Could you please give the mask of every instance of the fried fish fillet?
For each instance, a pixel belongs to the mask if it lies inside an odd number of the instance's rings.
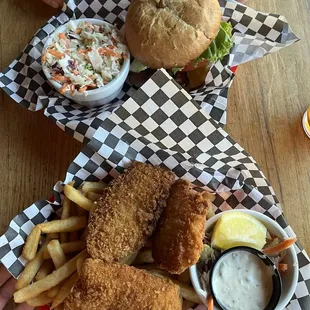
[[[182,303],[179,287],[169,280],[163,279],[150,274],[145,271],[141,270],[125,265],[110,263],[106,263],[97,259],[87,259],[82,268],[80,278],[65,301],[64,306],[64,310],[88,310],[93,309],[110,310],[182,310]]]
[[[203,239],[205,227],[206,217],[208,210],[208,202],[203,195],[192,190],[188,181],[180,180],[171,187],[170,194],[167,205],[160,220],[154,237],[152,254],[155,262],[159,264],[160,268],[164,269],[173,274],[180,274],[190,266],[196,263],[199,259],[203,244]]]
[[[88,252],[92,258],[98,258],[108,262],[117,262],[127,257],[135,251],[141,249],[147,240],[153,233],[159,218],[165,206],[169,194],[169,190],[174,181],[174,174],[170,171],[144,163],[134,162],[133,165],[113,181],[110,186],[105,189],[103,195],[98,202],[98,206],[90,218],[86,240]]]

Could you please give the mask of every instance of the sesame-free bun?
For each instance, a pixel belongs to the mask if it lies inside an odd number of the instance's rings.
[[[217,0],[132,0],[126,20],[125,29],[126,40],[131,53],[136,59],[145,65],[153,69],[162,68],[182,67],[188,64],[192,60],[201,55],[208,47],[217,34],[221,23],[221,9]]]

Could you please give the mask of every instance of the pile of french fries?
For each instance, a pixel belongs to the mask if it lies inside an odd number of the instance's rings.
[[[24,246],[22,255],[28,262],[25,268],[18,279],[14,296],[14,302],[19,303],[26,302],[29,306],[34,307],[49,305],[51,309],[60,310],[64,308],[63,302],[70,293],[75,283],[79,277],[79,273],[86,258],[89,257],[86,250],[85,235],[88,223],[90,213],[94,211],[96,207],[96,202],[99,198],[107,185],[102,182],[85,182],[77,189],[74,188],[74,181],[65,185],[64,190],[65,195],[62,206],[56,213],[59,219],[39,224],[35,226],[29,235]],[[152,255],[151,241],[139,252],[134,253],[122,261],[121,263],[135,266],[137,268],[144,269],[149,272],[160,277],[168,278],[180,287],[181,294],[184,299],[183,305],[183,309],[187,309],[196,303],[200,303],[199,298],[191,286],[188,270],[177,277],[159,269],[154,263]]]

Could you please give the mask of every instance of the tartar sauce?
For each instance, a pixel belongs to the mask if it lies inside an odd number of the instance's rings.
[[[218,302],[228,310],[243,310],[247,309],[256,310],[263,310],[269,303],[272,293],[273,288],[272,277],[273,272],[270,267],[266,266],[262,260],[252,253],[245,251],[235,251],[229,253],[222,257],[214,267],[212,278],[212,285],[214,294]]]

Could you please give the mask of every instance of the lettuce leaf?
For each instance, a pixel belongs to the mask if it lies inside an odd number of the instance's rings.
[[[148,67],[143,64],[137,60],[135,59],[134,59],[130,66],[130,71],[133,72],[138,73],[147,69]]]
[[[211,43],[206,51],[204,52],[198,57],[197,57],[194,62],[196,66],[200,61],[204,60],[208,60],[210,62],[214,63],[221,59],[228,54],[233,45],[233,42],[231,38],[232,36],[232,28],[231,24],[223,21],[222,20],[219,31],[216,37]]]

